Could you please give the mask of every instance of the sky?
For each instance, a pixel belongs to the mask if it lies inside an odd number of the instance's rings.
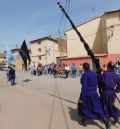
[[[62,36],[63,32],[71,27],[68,21],[67,21],[64,16],[60,27],[60,23],[62,15],[63,15],[56,2],[58,0],[0,0],[0,52],[4,51],[6,43],[8,45],[10,49],[16,48],[16,45],[21,46],[22,43],[25,38],[26,41],[29,48],[30,46],[30,41],[41,38],[45,36],[50,36],[55,37]],[[68,10],[68,14],[76,26],[90,20],[98,16],[104,15],[104,11],[112,11],[120,9],[120,0],[70,0],[70,5],[68,1],[67,3],[66,10]],[[61,4],[65,7],[66,0],[60,0]],[[68,8],[69,5],[69,10]],[[56,32],[61,32],[59,33]]]

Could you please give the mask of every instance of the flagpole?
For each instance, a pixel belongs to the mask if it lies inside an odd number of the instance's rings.
[[[24,71],[22,69],[22,86],[24,86],[24,81],[23,83],[24,77]]]
[[[23,66],[22,67],[22,72],[23,72],[22,76],[23,74],[22,79],[22,86],[24,86],[24,80],[25,70]]]

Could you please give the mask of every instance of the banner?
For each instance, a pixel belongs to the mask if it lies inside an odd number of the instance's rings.
[[[27,68],[27,60],[28,60],[30,64],[31,61],[28,49],[26,43],[26,41],[24,40],[22,45],[19,51],[19,53],[24,63],[26,70]]]
[[[15,62],[13,54],[9,48],[7,44],[6,45],[6,60],[8,64],[8,66],[10,66],[14,68],[15,68]]]

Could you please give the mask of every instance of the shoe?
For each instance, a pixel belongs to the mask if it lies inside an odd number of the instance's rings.
[[[111,121],[107,121],[109,122],[105,122],[106,129],[111,129]]]
[[[84,126],[87,126],[87,120],[85,118],[81,118],[80,124]]]

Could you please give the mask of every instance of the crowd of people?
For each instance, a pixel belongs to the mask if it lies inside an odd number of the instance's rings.
[[[77,67],[73,62],[72,66],[68,66],[67,64],[65,65],[66,64],[58,65],[57,65],[53,63],[53,64],[46,65],[38,64],[38,65],[37,67],[33,66],[29,69],[31,69],[31,75],[39,75],[37,76],[44,74],[53,74],[55,78],[56,77],[61,77],[68,78],[69,75],[72,75],[73,78],[76,78],[77,75],[82,75],[83,72],[82,65],[81,63],[80,66]]]
[[[76,78],[76,76],[81,76],[83,73],[83,65],[81,64],[78,66],[76,66],[73,62],[71,66],[67,65],[68,64],[64,64],[58,65],[53,63],[51,64],[43,65],[39,63],[37,67],[35,65],[30,67],[31,73],[31,75],[39,75],[37,76],[45,74],[51,74],[55,76],[53,77],[61,77],[68,78],[70,74],[72,76],[70,77]],[[120,75],[120,64],[119,66],[116,62],[115,66],[115,70],[118,75]],[[102,72],[107,70],[107,66],[108,65],[104,64],[101,66]]]

